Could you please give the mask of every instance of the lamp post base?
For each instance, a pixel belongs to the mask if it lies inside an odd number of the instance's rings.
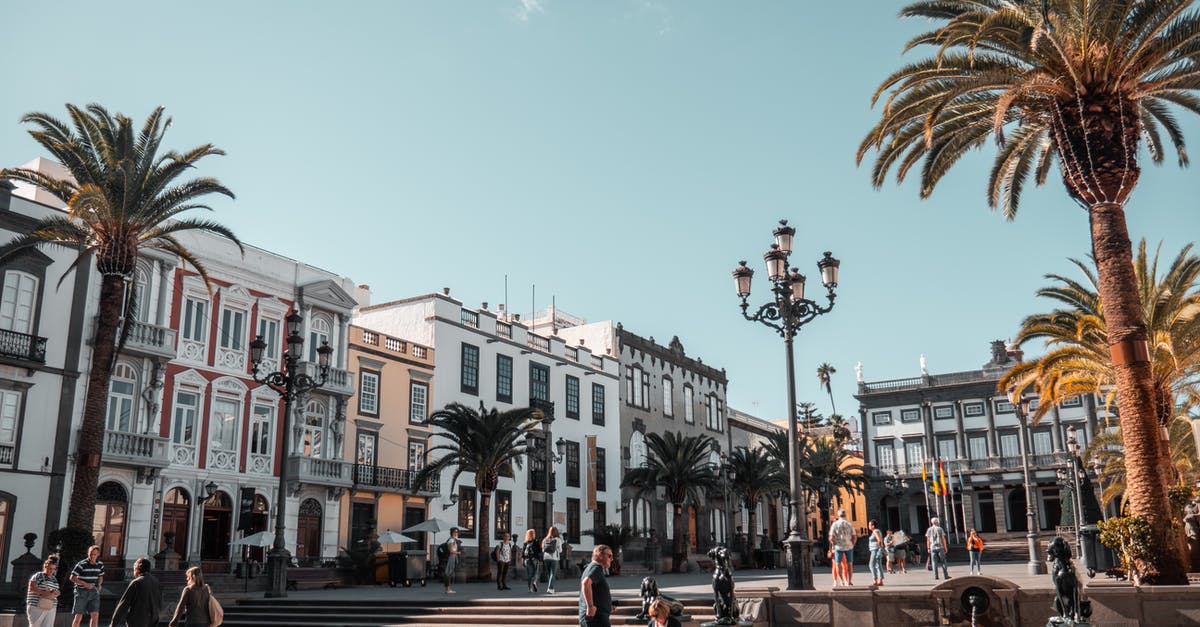
[[[787,560],[788,590],[814,590],[812,563],[812,542],[799,536],[798,533],[793,532],[785,541],[787,548]]]
[[[1029,546],[1029,552],[1030,560],[1028,564],[1028,573],[1031,575],[1046,575],[1048,571],[1046,562],[1039,555],[1037,536],[1033,534],[1029,534],[1027,538]]]
[[[265,598],[282,598],[287,597],[287,569],[290,564],[290,554],[284,547],[270,550],[267,559],[270,580],[269,585],[265,593]]]

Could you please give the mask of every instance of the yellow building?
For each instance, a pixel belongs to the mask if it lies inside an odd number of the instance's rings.
[[[354,371],[358,387],[347,408],[345,458],[354,461],[353,485],[343,497],[339,537],[340,546],[350,548],[368,541],[372,535],[388,530],[399,531],[429,518],[428,502],[439,493],[438,478],[434,478],[426,485],[417,486],[413,479],[425,463],[431,435],[428,419],[434,409],[430,405],[433,396],[434,352],[431,348],[352,325],[349,329],[348,367]],[[424,548],[432,539],[426,534],[408,534],[420,542],[403,548]],[[383,550],[398,550],[400,545],[383,545]]]

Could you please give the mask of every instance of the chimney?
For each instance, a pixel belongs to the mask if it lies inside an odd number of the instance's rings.
[[[359,307],[365,307],[370,306],[372,294],[370,286],[366,284],[361,284],[356,287],[355,299]]]
[[[481,310],[483,311],[487,311],[488,309],[488,303],[489,302],[485,301],[481,303]]]
[[[449,296],[450,294],[450,288],[448,287],[444,287],[443,289],[443,293],[445,296]]]

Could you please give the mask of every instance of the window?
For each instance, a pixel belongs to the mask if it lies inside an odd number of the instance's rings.
[[[664,416],[669,418],[674,416],[673,399],[673,380],[669,377],[664,375],[662,378],[663,396],[663,412]]]
[[[1020,447],[1019,434],[1015,431],[1010,431],[1000,434],[1000,442],[1001,456],[1011,458],[1020,457]]]
[[[280,337],[279,333],[280,323],[278,320],[268,319],[260,319],[258,327],[258,335],[261,336],[266,344],[263,354],[265,359],[278,359],[280,350]]]
[[[924,463],[925,459],[925,447],[923,441],[915,440],[915,441],[905,441],[905,461],[910,467]]]
[[[626,370],[627,400],[627,404],[635,407],[644,408],[648,408],[648,381],[649,377],[648,373],[644,372],[640,366],[627,366]]]
[[[494,528],[495,539],[502,540],[511,532],[512,526],[511,522],[512,518],[512,492],[508,490],[496,490],[495,515]]]
[[[0,300],[0,329],[10,330],[19,333],[28,334],[32,333],[38,286],[38,279],[32,275],[19,271],[12,270],[5,272],[2,296]]]
[[[0,442],[11,444],[15,443],[16,424],[21,402],[21,392],[6,390],[0,390]],[[0,533],[5,531],[0,527]]]
[[[997,414],[1010,413],[1014,413],[1014,407],[1012,403],[1006,400],[995,400],[995,411]]]
[[[578,442],[570,441],[566,441],[566,483],[568,487],[580,487],[580,446]]]
[[[721,402],[714,394],[708,394],[705,399],[706,405],[706,425],[710,430],[722,431],[721,410]]]
[[[976,417],[984,415],[984,405],[981,403],[968,403],[963,406],[964,417]]]
[[[408,446],[408,470],[419,471],[423,469],[425,465],[426,442],[417,440],[410,440]]]
[[[245,332],[246,314],[242,311],[229,309],[222,310],[220,347],[232,350],[245,350]]]
[[[565,378],[566,398],[566,417],[578,420],[580,416],[580,383],[578,378],[567,374]]]
[[[567,498],[567,529],[566,533],[567,539],[566,541],[572,544],[578,544],[580,541],[580,500],[576,498]]]
[[[606,474],[606,449],[597,446],[596,451],[595,484],[598,492],[606,491],[607,487]]]
[[[602,384],[592,383],[592,420],[594,425],[605,425],[605,389]]]
[[[724,412],[724,402],[718,398],[716,400],[716,414],[717,432],[724,432],[725,421]]]
[[[1083,400],[1081,396],[1076,396],[1071,398],[1065,399],[1058,405],[1063,408],[1078,407],[1082,405],[1082,400]]]
[[[183,339],[199,342],[204,342],[206,338],[207,316],[207,310],[208,302],[188,297],[184,303]]]
[[[476,395],[478,394],[479,372],[479,347],[470,344],[463,343],[461,349],[461,392]]]
[[[1043,455],[1051,453],[1053,446],[1051,432],[1048,430],[1038,430],[1033,432],[1032,437],[1033,453],[1037,455]]]
[[[198,413],[199,395],[195,392],[179,390],[176,394],[174,405],[174,419],[172,433],[172,441],[176,444],[191,446],[195,444],[195,438],[196,418]]]
[[[949,419],[954,417],[953,407],[950,405],[945,405],[941,406],[933,407],[934,419]]]
[[[460,486],[459,491],[458,514],[458,525],[460,532],[460,537],[471,538],[475,537],[475,488],[466,486]]]
[[[228,398],[214,398],[212,405],[208,435],[207,467],[212,469],[237,470],[238,460],[237,454],[240,432],[238,419],[241,412],[240,404],[236,400]]]
[[[887,472],[892,472],[895,468],[895,452],[892,443],[876,443],[875,448],[877,463],[879,468]]]
[[[891,415],[891,411],[880,411],[872,413],[872,420],[874,425],[884,425],[891,424],[892,420]]]
[[[376,450],[378,437],[376,433],[372,432],[359,432],[357,439],[357,447],[355,461],[356,464],[368,466],[374,466],[376,463]]]
[[[303,445],[303,452],[305,456],[318,458],[322,457],[323,439],[325,419],[327,412],[327,406],[322,402],[312,398],[307,405],[304,417]]]
[[[900,413],[901,422],[909,423],[910,422],[916,422],[921,420],[921,414],[920,409],[909,408],[911,409],[902,409]]]
[[[329,320],[323,314],[311,317],[309,339],[308,345],[309,351],[308,360],[311,362],[318,362],[318,355],[317,350],[327,343],[329,343],[331,325]]]
[[[549,367],[541,364],[530,362],[530,400],[538,399],[547,401],[551,400],[550,399]]]
[[[251,418],[250,433],[250,452],[255,454],[266,455],[271,454],[271,438],[274,407],[267,404],[255,404]]]
[[[683,389],[684,391],[684,421],[689,424],[694,424],[694,395],[693,388],[689,385],[685,384]]]
[[[593,513],[593,529],[599,529],[607,525],[607,519],[606,502],[596,502],[596,509]]]
[[[513,358],[507,355],[497,354],[496,392],[497,400],[503,402],[512,403],[513,378]]]
[[[361,370],[359,380],[360,384],[359,391],[359,413],[371,416],[378,416],[379,410],[380,373],[376,371]]]
[[[410,388],[410,422],[414,424],[422,424],[426,422],[427,414],[428,385],[423,382],[412,381]]]
[[[109,391],[106,424],[106,430],[118,432],[131,433],[139,431],[139,426],[135,422],[137,418],[135,390],[136,386],[136,374],[132,367],[124,363],[119,363],[113,370]]]
[[[937,452],[940,459],[953,460],[958,458],[956,440],[952,437],[940,437],[937,441]]]
[[[977,435],[973,434],[968,436],[968,446],[969,454],[971,459],[986,459],[988,455],[986,435],[982,434]]]

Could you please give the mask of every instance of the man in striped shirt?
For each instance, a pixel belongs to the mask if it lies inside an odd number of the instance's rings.
[[[73,615],[72,627],[79,627],[85,614],[89,615],[89,627],[98,627],[99,619],[100,595],[104,574],[104,566],[99,560],[101,547],[94,545],[89,548],[87,559],[79,561],[73,569],[70,576],[70,580],[74,585],[75,597],[73,607]]]

